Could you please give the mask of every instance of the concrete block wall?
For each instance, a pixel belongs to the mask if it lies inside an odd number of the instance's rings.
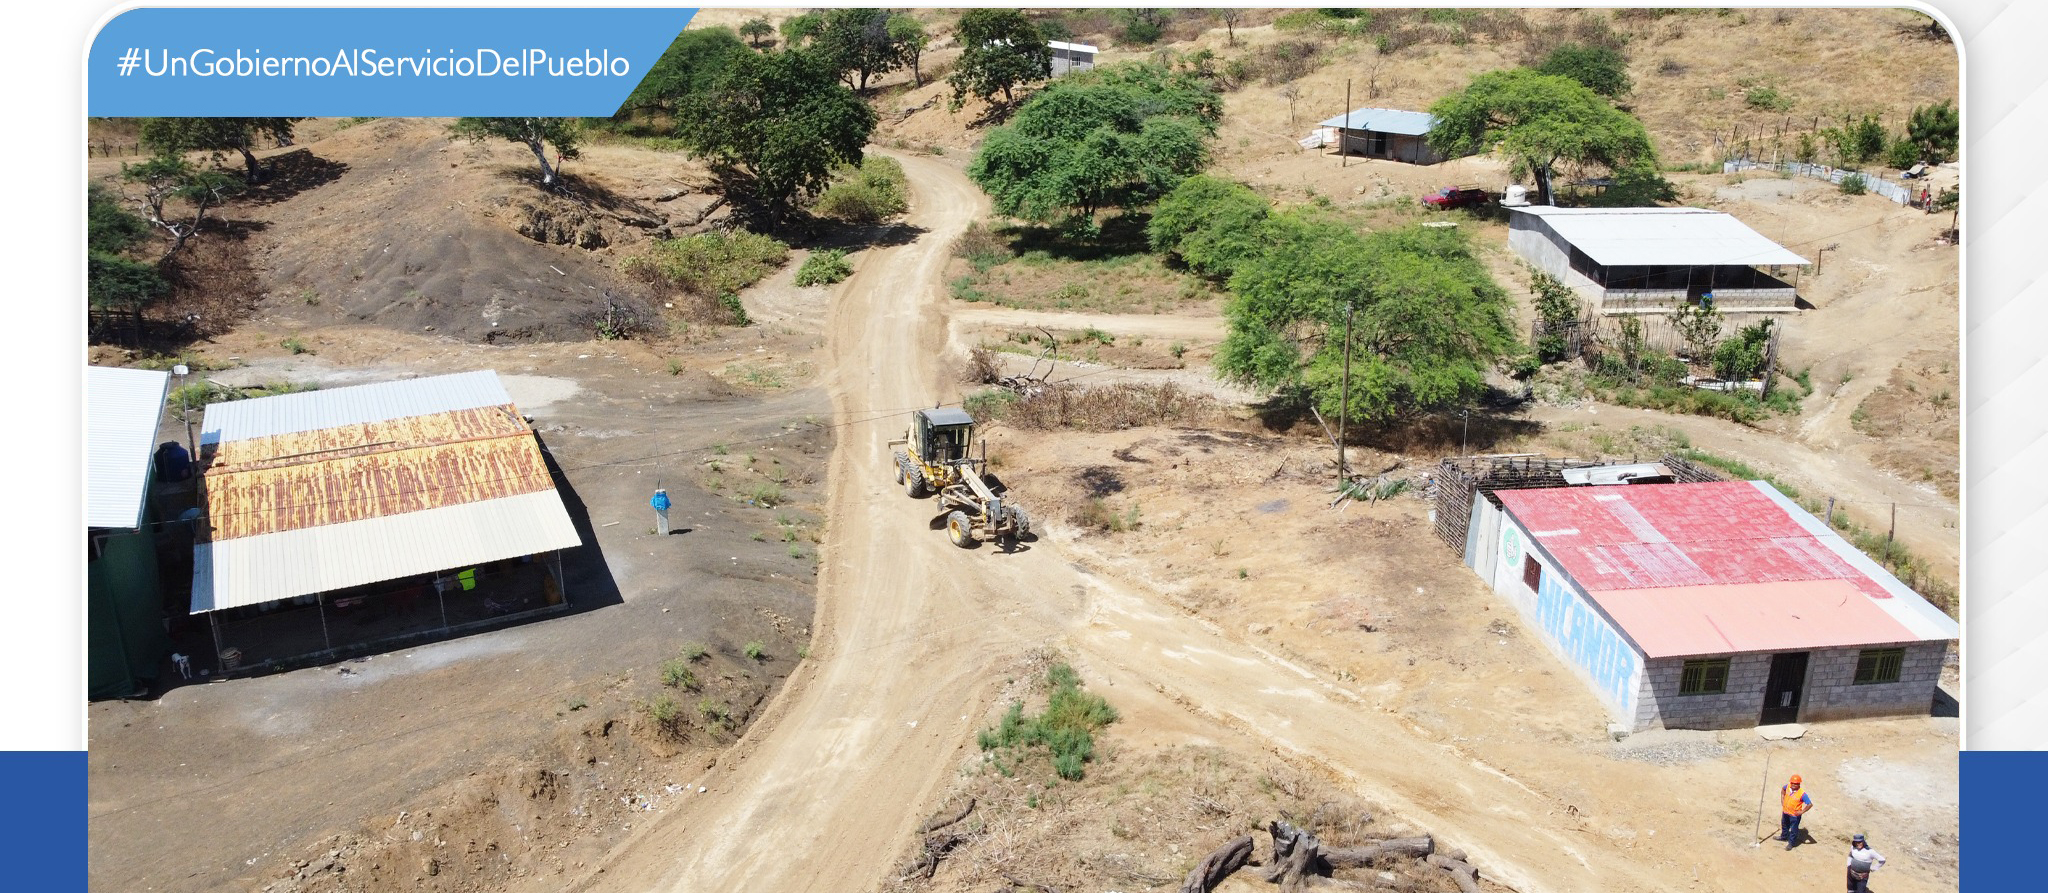
[[[1809,721],[1875,716],[1926,714],[1930,709],[1945,657],[1947,642],[1935,641],[1871,647],[1905,647],[1905,655],[1899,681],[1894,683],[1855,685],[1854,676],[1861,648],[1819,650],[1812,653],[1800,720]]]
[[[1707,656],[1730,658],[1729,675],[1725,691],[1719,694],[1681,695],[1679,691],[1685,658],[1672,658],[1646,661],[1634,719],[1634,729],[1638,731],[1655,728],[1718,729],[1752,727],[1758,723],[1773,655],[1766,653]]]

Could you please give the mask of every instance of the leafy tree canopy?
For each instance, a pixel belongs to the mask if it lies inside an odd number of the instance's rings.
[[[921,54],[928,45],[930,39],[923,24],[915,17],[906,13],[895,13],[887,19],[887,30],[890,38],[900,47],[906,61],[912,68],[916,85],[922,88]]]
[[[998,212],[1042,222],[1069,211],[1085,218],[1106,207],[1134,207],[1153,201],[1205,166],[1220,103],[1213,86],[1190,75],[1146,63],[1129,63],[1071,76],[1037,94],[1020,109],[1011,123],[992,132],[970,166],[968,174],[994,198]]]
[[[1515,173],[1534,176],[1541,205],[1552,202],[1551,175],[1559,162],[1617,170],[1644,167],[1654,170],[1656,155],[1644,126],[1631,115],[1613,107],[1605,98],[1572,79],[1523,68],[1489,72],[1475,77],[1465,90],[1442,98],[1429,109],[1437,121],[1427,137],[1431,147],[1449,157],[1496,150],[1514,161]]]
[[[1606,97],[1617,98],[1627,94],[1632,88],[1632,82],[1627,73],[1627,61],[1618,50],[1608,47],[1565,43],[1553,50],[1536,69],[1541,73],[1567,77]]]
[[[956,38],[962,51],[949,82],[954,90],[950,106],[957,111],[969,95],[988,101],[998,92],[1006,102],[1013,98],[1013,89],[1022,84],[1049,78],[1051,74],[1051,54],[1046,35],[1020,11],[1013,9],[978,9],[963,13],[956,27]]]
[[[766,18],[758,17],[741,24],[738,33],[747,38],[752,47],[759,49],[763,40],[777,33],[775,27],[768,22]]]
[[[782,22],[779,29],[787,46],[792,48],[813,40],[823,31],[825,20],[824,15],[818,12],[809,12],[786,19]]]
[[[1916,107],[1910,115],[1907,126],[1908,138],[1919,147],[1924,159],[1936,163],[1946,162],[1956,157],[1959,147],[1959,112],[1948,100],[1932,106]]]
[[[151,231],[148,223],[122,206],[117,195],[101,183],[93,183],[88,186],[87,202],[88,250],[118,255],[146,239]]]
[[[834,9],[824,13],[823,25],[812,46],[830,66],[859,91],[865,92],[869,78],[908,65],[908,55],[904,46],[895,39],[889,27],[891,13],[878,9]]]
[[[580,157],[581,124],[579,119],[542,117],[465,117],[457,120],[450,128],[451,135],[474,142],[501,139],[525,145],[535,156],[542,170],[542,186],[552,188],[558,183],[558,171],[548,160],[547,149],[552,144],[559,160]]]
[[[840,82],[832,68],[809,51],[788,50],[741,56],[717,78],[711,90],[690,98],[679,120],[677,135],[692,149],[726,170],[741,170],[753,179],[752,190],[768,207],[771,216],[780,219],[799,197],[824,189],[838,165],[861,163],[863,148],[877,121],[876,113]]]
[[[1243,184],[1206,175],[1196,175],[1188,178],[1158,202],[1148,223],[1148,235],[1155,250],[1178,255],[1193,271],[1215,278],[1225,278],[1265,248],[1261,233],[1269,212],[1269,203]]]
[[[275,141],[289,140],[300,117],[157,117],[141,119],[139,140],[144,147],[157,154],[178,154],[198,150],[212,151],[217,161],[227,152],[240,152],[252,182],[260,176],[260,166],[252,151],[259,138],[267,137]]]
[[[674,111],[685,97],[708,90],[715,79],[730,63],[731,58],[746,51],[746,47],[732,30],[722,27],[682,31],[651,67],[622,105],[620,114],[651,110]],[[765,27],[765,20],[757,20]]]
[[[1413,228],[1360,235],[1343,224],[1297,210],[1269,217],[1261,237],[1267,249],[1243,265],[1228,281],[1234,296],[1226,312],[1230,332],[1216,355],[1218,372],[1232,381],[1277,391],[1285,398],[1307,401],[1325,414],[1338,415],[1345,403],[1343,376],[1346,316],[1351,315],[1349,409],[1354,419],[1389,420],[1416,412],[1468,403],[1484,392],[1486,375],[1499,358],[1517,350],[1506,293],[1491,280],[1458,231]]]

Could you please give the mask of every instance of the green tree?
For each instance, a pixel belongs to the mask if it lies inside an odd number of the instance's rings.
[[[1143,46],[1155,43],[1163,36],[1164,28],[1174,15],[1174,10],[1162,8],[1126,8],[1118,11],[1123,21],[1123,28],[1120,37],[1124,43]]]
[[[732,30],[721,27],[682,31],[649,69],[621,106],[620,115],[651,111],[674,112],[686,97],[708,90],[719,74],[731,64],[731,59],[746,52],[746,47]]]
[[[1538,317],[1544,325],[1546,332],[1535,345],[1538,357],[1543,363],[1555,362],[1566,359],[1567,341],[1559,332],[1579,319],[1583,303],[1577,293],[1549,273],[1538,271],[1531,276],[1531,287],[1536,296],[1535,307]]]
[[[757,17],[742,24],[739,29],[739,34],[745,37],[754,49],[761,49],[762,41],[777,33],[775,27],[768,22],[766,18]]]
[[[1189,74],[1146,63],[1128,63],[1067,78],[1037,94],[1020,109],[1011,123],[991,132],[967,173],[993,197],[997,212],[1038,221],[1051,221],[1064,212],[1088,219],[1103,208],[1140,206],[1156,199],[1205,166],[1220,102],[1212,86]]]
[[[956,29],[957,41],[962,48],[955,70],[948,80],[954,90],[950,107],[957,111],[970,95],[989,102],[999,92],[1007,103],[1013,100],[1013,89],[1022,84],[1051,77],[1051,51],[1040,28],[1015,9],[972,9],[962,14]]]
[[[258,182],[262,175],[259,162],[253,153],[257,139],[266,137],[280,143],[288,141],[301,117],[158,117],[141,119],[139,140],[143,147],[156,154],[179,154],[199,150],[212,151],[217,161],[228,152],[238,152],[244,160],[248,182]]]
[[[1243,184],[1207,175],[1191,176],[1158,202],[1148,224],[1148,236],[1155,250],[1178,255],[1189,268],[1211,278],[1225,279],[1265,248],[1263,237],[1270,204]]]
[[[1710,305],[1686,303],[1678,307],[1672,318],[1672,326],[1688,346],[1688,356],[1696,362],[1707,362],[1719,341],[1724,322],[1717,309]]]
[[[1764,372],[1773,321],[1766,319],[1740,330],[1735,336],[1720,343],[1712,353],[1712,362],[1716,377],[1731,381],[1748,381],[1757,379]]]
[[[813,48],[849,85],[864,93],[871,77],[905,66],[908,57],[889,31],[890,12],[878,9],[833,9],[824,13],[823,26],[813,42]]]
[[[1627,61],[1618,50],[1608,47],[1566,43],[1555,48],[1536,69],[1541,73],[1567,77],[1606,97],[1617,98],[1626,95],[1633,86],[1627,72]]]
[[[900,48],[909,66],[913,69],[914,82],[917,87],[923,87],[921,69],[921,54],[928,45],[930,39],[923,24],[911,14],[898,13],[890,16],[886,22],[889,36]]]
[[[795,48],[814,39],[824,30],[824,16],[817,12],[809,12],[786,19],[782,22],[779,29],[784,39],[785,47]]]
[[[123,254],[145,242],[151,231],[149,223],[123,207],[114,192],[98,183],[89,184],[87,197],[88,251],[87,283],[89,305],[97,309],[114,309],[135,312],[169,292],[169,284],[155,265],[130,259]]]
[[[225,202],[243,188],[234,178],[216,169],[202,169],[176,154],[160,154],[146,161],[123,164],[121,175],[124,181],[141,187],[146,219],[151,225],[165,231],[173,240],[159,261],[167,260],[182,248],[202,227],[207,211]],[[189,219],[184,216],[183,210],[190,210]]]
[[[89,184],[87,197],[88,251],[119,255],[144,241],[151,232],[150,224],[122,206],[118,196],[105,185],[96,182]]]
[[[1604,167],[1612,171],[1641,166],[1655,168],[1656,154],[1644,126],[1634,117],[1612,106],[1605,98],[1570,78],[1523,69],[1492,71],[1475,77],[1465,90],[1440,99],[1429,108],[1437,122],[1427,136],[1431,147],[1450,157],[1495,150],[1513,160],[1515,173],[1531,175],[1537,184],[1539,205],[1553,203],[1552,174],[1558,162]]]
[[[1209,10],[1211,14],[1226,25],[1227,33],[1227,45],[1233,47],[1238,46],[1234,32],[1235,25],[1244,19],[1247,10],[1242,8],[1216,8]]]
[[[1908,139],[1919,147],[1923,159],[1935,163],[1942,163],[1955,158],[1959,149],[1959,112],[1947,99],[1936,105],[1917,107],[1912,111],[1907,124]]]
[[[752,183],[745,187],[763,202],[772,220],[781,221],[797,200],[827,186],[836,167],[862,162],[862,150],[877,121],[876,113],[840,82],[831,67],[807,51],[787,50],[742,56],[715,81],[713,88],[687,101],[676,133],[692,150],[707,158],[723,175],[741,171]]]
[[[1353,419],[1390,420],[1417,412],[1469,403],[1484,392],[1487,373],[1499,359],[1517,350],[1505,292],[1491,280],[1458,231],[1415,227],[1360,236],[1344,224],[1295,212],[1274,215],[1268,222],[1265,250],[1229,279],[1233,297],[1226,313],[1229,331],[1216,356],[1217,371],[1230,381],[1273,390],[1285,399],[1304,402],[1329,415],[1339,415],[1346,403]],[[1347,351],[1351,362],[1349,394],[1342,386]],[[1351,338],[1344,340],[1348,316]]]
[[[559,160],[580,157],[581,124],[577,118],[464,117],[457,120],[450,128],[450,135],[473,142],[500,139],[522,144],[532,152],[541,168],[543,188],[553,189],[558,183],[558,170],[548,161],[547,148],[552,144]]]

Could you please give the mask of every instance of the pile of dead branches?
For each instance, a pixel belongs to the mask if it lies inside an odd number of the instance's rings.
[[[1454,883],[1461,893],[1479,893],[1477,870],[1466,861],[1463,851],[1438,852],[1431,836],[1380,839],[1353,847],[1326,847],[1313,833],[1279,820],[1267,826],[1272,843],[1270,856],[1261,863],[1255,857],[1254,836],[1246,835],[1233,839],[1209,854],[1191,871],[1179,888],[1180,893],[1208,893],[1236,871],[1255,864],[1259,877],[1284,891],[1321,890],[1437,890]]]

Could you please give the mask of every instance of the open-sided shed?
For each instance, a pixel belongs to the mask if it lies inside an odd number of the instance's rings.
[[[492,371],[483,371],[215,404],[206,412],[200,448],[206,525],[195,548],[191,611],[211,618],[224,665],[295,657],[427,630],[442,630],[564,604],[558,552],[581,542],[531,430]],[[265,622],[294,606],[317,612],[318,625]]]
[[[1509,244],[1521,258],[1580,292],[1602,313],[1667,313],[1686,303],[1710,303],[1720,310],[1747,312],[1790,311],[1798,308],[1796,286],[1778,277],[1810,263],[1726,213],[1698,208],[1562,208],[1547,206],[1511,207]]]

